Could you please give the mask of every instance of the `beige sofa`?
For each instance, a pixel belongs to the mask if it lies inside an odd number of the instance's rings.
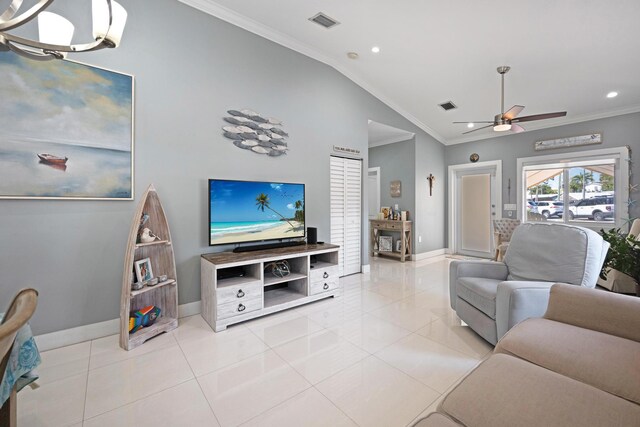
[[[482,427],[510,426],[580,427],[595,426],[609,427],[620,426],[640,426],[640,298],[575,286],[556,284],[551,289],[548,309],[542,318],[530,318],[513,327],[498,343],[492,355],[461,381],[440,403],[436,412],[417,422],[415,427],[454,426]]]

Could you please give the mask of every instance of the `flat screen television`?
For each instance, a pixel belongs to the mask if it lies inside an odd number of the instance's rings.
[[[305,184],[209,179],[209,245],[236,244],[240,243],[301,238],[305,237]]]

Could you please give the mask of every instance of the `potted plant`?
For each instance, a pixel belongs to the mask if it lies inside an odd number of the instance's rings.
[[[636,283],[636,294],[640,297],[640,240],[633,236],[622,233],[619,227],[618,229],[601,230],[601,235],[610,245],[603,267],[601,275],[606,278],[606,275],[609,268],[617,270],[633,278]]]

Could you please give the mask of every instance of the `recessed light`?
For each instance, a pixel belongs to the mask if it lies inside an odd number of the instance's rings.
[[[380,52],[380,48],[377,46],[375,46],[371,48],[371,51],[374,53],[378,53]]]
[[[348,58],[352,59],[354,60],[359,58],[359,54],[355,52],[348,52],[347,54]]]
[[[474,123],[468,123],[467,126],[469,128],[473,128],[475,126]]]
[[[614,97],[618,96],[618,92],[614,91],[609,92],[606,96],[608,98],[616,98]]]

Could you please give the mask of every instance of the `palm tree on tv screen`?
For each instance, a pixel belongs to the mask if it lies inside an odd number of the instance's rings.
[[[264,193],[260,193],[256,198],[256,206],[258,206],[258,210],[264,212],[265,208],[270,210],[279,216],[291,226],[292,230],[295,230],[295,226],[285,217],[281,214],[270,207],[270,203],[269,196]]]

